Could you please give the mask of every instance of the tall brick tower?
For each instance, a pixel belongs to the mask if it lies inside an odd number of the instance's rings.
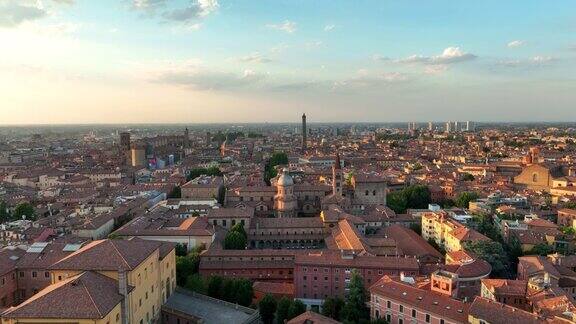
[[[307,147],[307,132],[306,117],[305,112],[302,116],[302,151],[306,151]]]

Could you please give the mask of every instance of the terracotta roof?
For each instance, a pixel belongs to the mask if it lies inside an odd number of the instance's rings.
[[[540,271],[549,273],[552,276],[558,278],[560,277],[560,273],[558,271],[551,262],[542,256],[523,256],[518,258],[519,259],[519,263],[526,271],[527,276],[529,277],[534,274],[540,272]]]
[[[480,240],[485,241],[489,241],[490,239],[482,234],[472,229],[470,229],[466,227],[460,227],[451,231],[450,234],[451,235],[460,241],[475,241]]]
[[[117,271],[120,269],[133,270],[154,252],[159,249],[162,244],[161,242],[136,239],[128,240],[113,240],[108,239],[95,241],[90,243],[51,266],[49,269],[54,270],[76,270],[113,271]]]
[[[395,240],[398,247],[402,250],[403,254],[413,256],[422,257],[420,256],[430,255],[439,259],[442,258],[442,254],[433,247],[425,240],[422,237],[412,230],[403,226],[395,224],[385,228],[383,232],[386,236]]]
[[[293,283],[279,282],[268,282],[256,281],[253,285],[254,290],[260,292],[273,294],[280,295],[294,295],[295,288]]]
[[[209,224],[206,218],[202,217],[197,217],[181,218],[177,215],[170,213],[154,213],[136,217],[113,233],[123,236],[207,236],[212,236],[214,233],[213,225]]]
[[[287,324],[338,324],[342,322],[340,322],[312,311],[307,311],[288,321]]]
[[[295,264],[300,265],[336,266],[347,267],[355,267],[368,268],[401,270],[419,271],[419,266],[418,261],[414,258],[391,257],[385,256],[367,256],[357,255],[353,257],[343,257],[340,251],[321,250],[314,252],[310,252],[307,254],[302,254],[296,255]]]
[[[119,294],[118,283],[117,281],[96,272],[88,271],[55,284],[49,286],[21,304],[6,311],[1,316],[7,318],[59,319],[101,319],[108,315],[116,305],[122,301],[123,296]]]
[[[482,279],[482,284],[496,295],[500,295],[525,296],[527,289],[527,281],[523,280],[494,279]]]
[[[250,218],[254,216],[254,208],[215,208],[209,210],[207,214],[207,218]]]
[[[0,250],[0,277],[16,269],[16,265],[18,261],[26,252],[25,250],[18,248],[7,248]]]
[[[420,289],[409,284],[402,282],[398,279],[385,276],[370,287],[370,292],[374,294],[406,304],[436,315],[441,318],[450,319],[459,323],[467,323],[468,315],[468,304],[451,298],[447,296],[432,292],[428,290]]]
[[[515,323],[530,324],[543,323],[544,321],[538,318],[538,316],[523,310],[506,305],[501,303],[477,296],[471,305],[469,311],[471,316],[489,323]]]

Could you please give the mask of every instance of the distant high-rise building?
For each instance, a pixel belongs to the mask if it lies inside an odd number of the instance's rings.
[[[433,124],[434,123],[430,122],[428,124],[428,129],[429,131],[433,131],[434,127],[433,129]]]
[[[455,121],[454,124],[454,128],[453,130],[457,132],[459,131],[459,125],[458,121]]]
[[[449,121],[447,122],[446,123],[446,132],[449,133],[452,131],[452,123],[453,122]]]
[[[467,121],[466,124],[466,131],[472,132],[475,131],[474,127],[474,123],[470,121]]]
[[[306,117],[305,112],[302,116],[302,149],[304,152],[307,148],[307,132]]]

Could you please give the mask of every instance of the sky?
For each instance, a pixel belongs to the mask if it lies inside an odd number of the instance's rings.
[[[0,0],[0,124],[201,123],[242,122],[297,122],[304,111],[311,122],[480,121],[576,121],[576,1],[572,0],[401,0],[267,0]]]

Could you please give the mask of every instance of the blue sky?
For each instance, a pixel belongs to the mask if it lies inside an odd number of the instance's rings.
[[[363,1],[333,1],[121,0],[0,0],[0,73],[0,111],[5,117],[1,124],[36,123],[167,122],[201,122],[292,121],[304,110],[315,121],[418,121],[467,120],[490,121],[555,121],[576,120],[576,2],[568,0],[446,1]]]

